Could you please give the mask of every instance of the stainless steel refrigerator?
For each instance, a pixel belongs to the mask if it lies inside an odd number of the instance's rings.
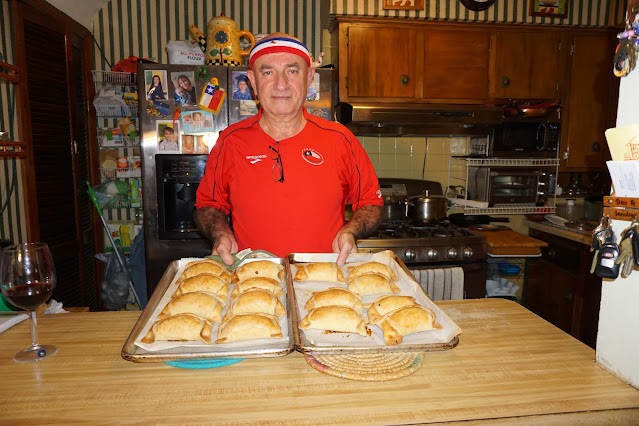
[[[217,66],[140,64],[138,70],[138,82],[142,168],[142,182],[147,281],[149,295],[154,290],[167,267],[172,261],[185,257],[202,257],[211,254],[211,245],[197,230],[192,218],[195,207],[195,196],[210,150],[214,145],[220,132],[230,125],[254,115],[258,112],[259,104],[250,91],[250,84],[246,77],[246,68]],[[308,91],[305,105],[309,113],[332,120],[336,93],[332,68],[316,69],[316,76]],[[210,81],[217,78],[217,89]],[[223,101],[219,101],[223,92]]]

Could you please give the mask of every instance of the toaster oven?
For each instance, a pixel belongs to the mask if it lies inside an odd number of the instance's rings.
[[[548,200],[551,176],[550,169],[543,168],[533,170],[521,168],[505,167],[482,167],[468,166],[467,194],[469,199],[486,202],[491,207],[498,207],[502,205],[522,204],[533,206],[541,206],[546,204]]]

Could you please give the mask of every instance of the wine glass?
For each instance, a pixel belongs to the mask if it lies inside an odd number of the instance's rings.
[[[23,362],[39,361],[56,353],[58,348],[54,345],[39,345],[38,340],[36,314],[35,308],[49,299],[57,282],[53,259],[47,244],[39,242],[33,242],[14,245],[4,248],[0,264],[0,282],[2,293],[12,304],[29,311],[30,317],[32,341],[32,345],[14,355],[14,361]]]

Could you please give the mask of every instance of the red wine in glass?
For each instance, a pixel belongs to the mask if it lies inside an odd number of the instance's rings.
[[[47,244],[38,242],[19,244],[7,247],[2,252],[0,264],[0,286],[3,294],[8,301],[17,306],[29,311],[30,317],[32,342],[31,346],[14,355],[14,360],[18,362],[29,362],[42,360],[56,353],[58,348],[54,345],[42,345],[38,343],[36,311],[36,307],[45,302],[50,298],[57,281],[53,259]]]

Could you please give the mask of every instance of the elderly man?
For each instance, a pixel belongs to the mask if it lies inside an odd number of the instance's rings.
[[[303,106],[308,88],[314,75],[308,50],[298,39],[283,33],[274,33],[258,42],[250,52],[248,77],[262,108],[257,115],[230,126],[221,133],[209,156],[204,176],[198,188],[194,219],[202,233],[212,241],[214,254],[219,254],[228,265],[233,263],[232,253],[247,248],[268,250],[281,257],[292,252],[338,252],[337,265],[343,265],[349,253],[357,253],[356,240],[375,230],[380,223],[382,200],[377,178],[371,163],[361,145],[351,132],[340,124],[309,115]],[[344,219],[345,203],[352,203],[354,214],[347,224]],[[228,225],[227,216],[230,212],[233,229]]]

